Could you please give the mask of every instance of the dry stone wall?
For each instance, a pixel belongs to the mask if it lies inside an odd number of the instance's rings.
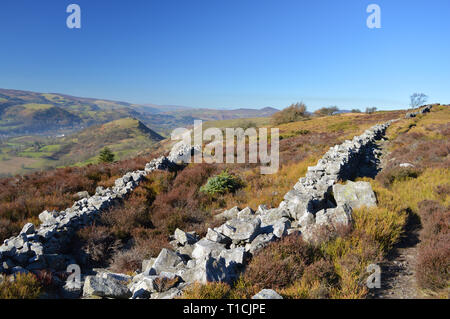
[[[68,265],[75,264],[74,258],[66,254],[76,231],[81,228],[91,224],[103,212],[131,193],[139,184],[145,176],[155,170],[174,170],[179,168],[179,160],[187,155],[190,156],[193,151],[200,148],[182,146],[172,151],[168,157],[163,156],[153,160],[145,166],[145,170],[130,172],[115,181],[115,185],[111,188],[98,187],[95,194],[90,197],[83,198],[75,202],[73,206],[62,211],[44,211],[38,216],[42,224],[37,228],[31,223],[26,224],[18,236],[6,239],[0,247],[0,273],[13,274],[20,272],[24,273],[35,270],[48,269],[55,271],[65,270]]]
[[[364,182],[350,183],[344,186],[337,184],[337,180],[346,180],[356,176],[360,165],[373,161],[376,141],[383,137],[392,120],[384,124],[376,125],[359,136],[333,147],[318,161],[317,166],[309,167],[307,175],[301,178],[291,191],[287,193],[279,207],[270,209],[261,204],[256,212],[249,208],[241,209],[235,207],[215,217],[225,220],[224,224],[213,229],[209,229],[205,238],[200,239],[194,234],[177,229],[173,237],[173,250],[163,249],[157,258],[144,261],[141,272],[128,280],[132,281],[127,285],[132,298],[173,298],[182,294],[184,288],[195,282],[205,283],[213,281],[232,282],[237,277],[253,254],[271,242],[291,233],[301,234],[308,241],[316,227],[324,225],[334,226],[351,223],[352,208],[364,205],[371,206],[376,204],[375,196],[369,184]],[[162,292],[156,283],[162,281],[174,283],[166,286]]]
[[[359,168],[364,165],[376,165],[374,159],[378,155],[375,146],[393,120],[366,130],[363,134],[330,148],[315,166],[309,167],[306,176],[301,178],[285,196],[278,208],[269,209],[263,205],[259,206],[256,212],[249,208],[241,209],[234,207],[215,217],[225,221],[222,225],[213,229],[209,229],[205,238],[177,229],[173,237],[173,249],[162,249],[157,258],[145,260],[139,273],[134,277],[102,271],[93,276],[83,277],[83,287],[66,283],[65,287],[79,296],[83,293],[85,297],[95,296],[113,298],[173,298],[181,294],[184,288],[195,282],[205,283],[213,281],[230,282],[237,278],[253,254],[271,242],[291,233],[301,234],[308,241],[317,226],[351,223],[352,209],[361,205],[370,206],[376,204],[375,196],[367,182],[349,183],[345,186],[337,184],[338,180],[348,180],[358,175]],[[74,262],[71,257],[65,254],[75,230],[90,224],[100,213],[131,192],[146,175],[157,169],[167,170],[178,169],[178,164],[200,149],[181,145],[167,157],[160,157],[147,164],[144,171],[131,172],[116,180],[114,187],[106,189],[99,188],[94,196],[77,201],[72,207],[60,212],[43,212],[39,217],[42,223],[36,230],[33,224],[26,224],[18,236],[6,240],[0,248],[0,272],[14,273],[46,268],[63,271],[67,265]]]

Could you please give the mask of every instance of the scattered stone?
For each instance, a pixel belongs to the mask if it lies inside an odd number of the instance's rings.
[[[271,289],[263,289],[257,294],[252,297],[252,299],[284,299],[278,293]]]
[[[156,275],[163,271],[171,271],[176,272],[175,270],[177,265],[183,262],[182,258],[176,253],[172,251],[165,248],[163,248],[152,266],[152,269]]]
[[[181,230],[177,228],[175,231],[175,235],[174,233],[175,238],[179,245],[183,246],[189,244],[187,245],[191,245],[194,244],[197,240],[197,238],[191,234],[188,233]]]
[[[218,257],[220,254],[225,248],[225,246],[216,242],[211,241],[205,238],[199,241],[194,245],[194,249],[192,253],[192,257],[196,259],[201,259],[205,258],[209,255],[212,255],[214,257]]]
[[[131,293],[126,284],[122,281],[116,279],[110,278],[104,278],[96,276],[88,276],[85,280],[83,288],[83,297],[95,296],[105,298],[115,298],[122,299],[131,297]]]
[[[209,227],[205,238],[211,241],[226,245],[231,244],[232,240],[228,237],[210,228]]]
[[[261,219],[258,217],[255,218],[237,219],[228,220],[225,224],[218,228],[221,233],[230,238],[234,243],[247,242],[251,242],[259,233],[260,228],[261,224]]]
[[[20,233],[21,234],[30,235],[34,233],[35,232],[35,228],[33,224],[32,223],[28,223],[24,225]]]

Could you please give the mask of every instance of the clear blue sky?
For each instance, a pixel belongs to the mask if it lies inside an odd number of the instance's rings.
[[[0,0],[0,87],[5,88],[64,93],[80,96],[106,98],[131,102],[182,105],[201,107],[284,107],[293,102],[304,100],[311,110],[324,106],[337,105],[343,108],[375,106],[379,108],[399,108],[407,105],[410,93],[423,92],[430,96],[430,102],[450,102],[450,0],[309,0],[135,0],[131,1],[109,0]],[[66,7],[71,3],[79,4],[82,10],[82,30],[71,30],[66,27]],[[374,2],[381,7],[382,29],[366,28],[366,6]]]

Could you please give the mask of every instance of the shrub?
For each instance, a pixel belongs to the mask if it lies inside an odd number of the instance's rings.
[[[114,157],[115,157],[114,153],[108,148],[106,147],[100,152],[99,159],[100,163],[110,163],[114,162]]]
[[[227,283],[211,282],[213,283],[208,283],[204,285],[198,283],[192,284],[189,288],[185,290],[182,298],[187,299],[226,299],[230,298],[231,287]]]
[[[339,111],[338,107],[334,106],[330,107],[324,107],[317,110],[314,113],[319,116],[328,116],[332,115],[338,111]]]
[[[41,286],[37,278],[32,274],[22,274],[18,273],[15,278],[13,277],[4,277],[0,278],[0,299],[34,299],[38,298],[41,293]]]
[[[281,241],[272,243],[256,254],[248,265],[245,273],[243,276],[243,280],[260,289],[269,287],[275,289],[286,287],[296,280],[301,279],[305,270],[308,265],[313,263],[318,252],[313,246],[303,241],[302,237],[297,235],[285,236]]]
[[[306,110],[307,110],[306,105],[303,103],[295,103],[284,109],[272,115],[272,120],[275,125],[279,125],[281,124],[299,121],[308,117]]]
[[[237,177],[230,174],[226,171],[222,171],[219,175],[209,178],[206,184],[200,188],[200,191],[212,195],[230,193],[232,193],[243,186],[242,181]]]
[[[94,267],[104,267],[109,261],[112,256],[117,250],[121,244],[117,240],[113,235],[111,230],[107,227],[101,226],[97,226],[93,225],[80,229],[77,233],[79,240],[75,241],[82,245],[82,250],[87,254],[88,258],[87,264]]]
[[[380,174],[377,175],[376,179],[382,183],[384,187],[389,187],[396,182],[400,182],[412,179],[418,178],[421,173],[421,171],[417,169],[413,168],[407,168],[396,167],[392,168],[383,170]]]

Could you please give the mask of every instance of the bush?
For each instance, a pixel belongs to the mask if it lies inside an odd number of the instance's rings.
[[[237,177],[230,174],[226,171],[222,171],[219,175],[209,178],[206,184],[200,188],[200,191],[212,195],[230,193],[232,193],[243,186],[242,181]]]
[[[194,284],[187,289],[185,291],[182,298],[187,299],[226,299],[230,298],[231,287],[227,283],[211,282],[213,283],[208,283],[204,285],[198,284],[199,283]]]
[[[377,175],[376,179],[382,183],[384,187],[389,187],[396,182],[400,182],[418,178],[421,173],[421,171],[417,169],[413,168],[406,168],[394,167],[396,168],[384,169],[381,173]]]
[[[272,120],[275,125],[278,125],[286,123],[299,121],[307,117],[306,106],[304,103],[295,103],[284,109],[283,110],[272,115]]]
[[[37,278],[32,274],[22,274],[18,273],[15,277],[0,277],[0,299],[35,299],[39,297],[42,288]]]
[[[332,107],[324,107],[317,110],[314,113],[319,116],[328,116],[332,115],[336,112],[339,111],[338,107],[334,106]]]
[[[305,270],[308,265],[313,263],[318,252],[313,246],[303,241],[302,237],[297,235],[285,236],[281,241],[272,243],[255,255],[247,267],[245,274],[243,276],[243,280],[251,284],[259,289],[263,289],[269,287],[273,289],[277,289],[286,287],[296,280],[301,279]]]
[[[114,162],[114,157],[115,157],[114,153],[108,148],[106,147],[100,152],[99,159],[100,163],[110,163]]]

